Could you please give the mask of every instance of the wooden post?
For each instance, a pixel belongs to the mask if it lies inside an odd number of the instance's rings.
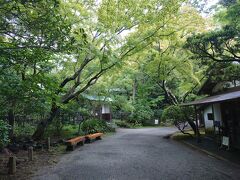
[[[196,126],[196,130],[197,134],[196,132],[197,137],[197,141],[199,144],[200,140],[200,135],[199,128],[198,119],[196,106],[195,104],[194,108],[195,112]]]
[[[48,137],[47,142],[47,150],[50,150],[51,142],[50,137]]]
[[[15,174],[16,172],[16,157],[15,156],[11,156],[10,158],[9,156],[9,169],[8,174]]]
[[[212,118],[213,122],[214,132],[214,139],[216,136],[215,137],[216,133],[215,121],[215,117],[214,108],[213,104],[211,105],[212,111],[213,120]]]
[[[28,152],[28,159],[29,161],[33,161],[33,147],[29,147]]]

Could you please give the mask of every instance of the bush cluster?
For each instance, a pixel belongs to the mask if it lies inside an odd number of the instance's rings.
[[[183,123],[189,120],[192,120],[194,116],[194,112],[193,108],[189,107],[185,107],[177,105],[173,105],[171,106],[167,106],[169,107],[165,108],[162,114],[162,118],[161,118],[163,122],[172,122],[174,124]]]
[[[90,119],[85,121],[81,124],[81,130],[87,134],[95,133],[100,132],[104,132],[102,133],[109,132],[114,132],[116,128],[112,127],[106,123],[106,121],[98,119]]]
[[[132,127],[131,124],[127,123],[129,122],[118,120],[120,121],[115,120],[115,124],[119,127],[124,128],[131,128]]]
[[[141,102],[139,102],[134,105],[135,109],[131,115],[130,115],[128,120],[127,118],[128,123],[130,123],[134,125],[134,126],[149,125],[149,123],[148,122],[152,120],[154,115],[154,113],[149,105],[145,104]]]
[[[36,127],[35,126],[28,123],[24,123],[24,125],[22,125],[16,124],[14,128],[14,132],[15,136],[31,136],[34,132]]]

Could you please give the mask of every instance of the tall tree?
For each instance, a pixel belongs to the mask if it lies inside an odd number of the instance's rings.
[[[240,21],[239,15],[240,5],[239,1],[234,3],[230,3],[228,7],[223,9],[218,13],[216,18],[220,23],[221,27],[216,29],[210,32],[201,34],[197,34],[193,36],[188,38],[186,46],[195,56],[195,58],[200,59],[204,61],[213,61],[219,63],[240,63],[240,53],[239,49],[240,43],[239,39],[240,25],[239,27]]]
[[[154,0],[148,1],[141,1],[137,5],[135,1],[117,1],[107,0],[101,2],[97,1],[85,2],[80,3],[79,1],[62,2],[60,6],[62,7],[64,12],[68,12],[67,15],[71,20],[76,22],[71,30],[75,40],[75,48],[67,55],[63,55],[61,56],[63,64],[68,64],[68,66],[63,66],[62,70],[58,71],[58,75],[60,84],[56,93],[57,97],[53,99],[50,116],[41,122],[33,136],[36,139],[41,138],[47,125],[52,121],[62,104],[68,103],[70,101],[75,99],[83,92],[96,83],[99,78],[106,72],[113,67],[119,64],[127,57],[139,51],[151,42],[154,37],[159,36],[166,36],[166,34],[161,32],[173,17],[175,12],[177,12],[181,4],[181,1],[158,1]],[[68,62],[64,62],[67,58]]]
[[[71,24],[64,17],[59,14],[59,2],[54,0],[44,1],[7,1],[1,1],[0,12],[0,83],[0,92],[2,104],[8,113],[9,124],[12,125],[11,132],[11,136],[13,135],[14,117],[21,106],[25,106],[31,104],[37,104],[42,100],[44,96],[49,95],[49,91],[52,86],[51,82],[48,76],[46,76],[51,70],[54,63],[50,61],[52,55],[56,52],[66,50],[66,48],[70,43],[68,40],[69,28]]]
[[[107,76],[118,76],[118,82],[115,78],[110,84],[116,89],[116,87],[121,88],[126,87],[125,80],[129,83],[128,87],[130,96],[135,97],[131,99],[133,109],[131,109],[133,113],[140,114],[144,114],[145,119],[152,115],[152,111],[158,110],[157,111],[165,105],[170,104],[176,105],[186,100],[200,84],[204,70],[199,68],[198,63],[192,62],[190,54],[183,46],[187,37],[198,31],[204,31],[205,25],[202,18],[196,10],[188,6],[183,6],[175,15],[162,30],[160,35],[152,37],[152,40],[146,44],[142,44],[139,48],[141,51],[136,52],[125,61],[125,67],[119,74],[117,73],[113,75],[109,74]],[[133,32],[132,36],[135,40],[137,36]],[[140,119],[139,117],[134,117],[135,120]],[[124,101],[126,105],[129,104]]]
[[[207,75],[206,77],[214,83],[229,81],[232,81],[236,86],[236,82],[240,79],[239,73],[240,65],[240,49],[239,51],[240,43],[239,38],[240,28],[239,24],[240,24],[239,12],[240,8],[240,1],[220,1],[221,6],[215,16],[215,20],[216,28],[209,32],[196,34],[188,38],[185,47],[189,49],[193,53],[192,58],[196,60],[203,66],[207,66]]]

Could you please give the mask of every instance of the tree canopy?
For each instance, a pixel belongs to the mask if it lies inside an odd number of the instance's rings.
[[[223,63],[226,71],[236,70],[230,75],[232,79],[237,75],[239,59],[239,1],[229,3],[222,1],[223,6],[214,20],[217,28],[213,31],[211,18],[203,17],[201,13],[201,4],[192,1],[178,0],[142,0],[138,1],[132,0],[125,1],[105,0],[80,1],[74,0],[5,1],[1,2],[0,11],[0,103],[2,107],[0,113],[2,119],[8,119],[10,125],[14,128],[14,122],[18,119],[28,118],[39,123],[32,138],[38,139],[42,138],[46,128],[55,120],[60,112],[70,113],[78,111],[80,107],[85,107],[82,92],[96,95],[111,96],[114,100],[113,105],[116,111],[123,113],[128,118],[135,123],[142,123],[155,117],[159,118],[164,107],[168,105],[175,105],[195,98],[197,89],[206,77],[214,63]]]

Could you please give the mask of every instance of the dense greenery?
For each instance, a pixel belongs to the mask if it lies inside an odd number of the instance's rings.
[[[81,130],[86,134],[90,134],[100,132],[104,133],[109,132],[113,132],[116,130],[105,122],[107,121],[96,119],[90,119],[85,121],[81,124]]]
[[[4,147],[9,141],[8,130],[9,132],[10,127],[7,123],[1,120],[0,121],[0,149]]]
[[[123,128],[129,128],[133,127],[131,124],[123,120],[116,120],[114,121],[117,126]]]
[[[126,120],[127,124],[136,125],[151,125],[154,119],[161,119],[163,109],[171,105],[177,106],[183,102],[196,98],[196,92],[204,81],[210,76],[216,80],[239,80],[239,23],[239,1],[221,1],[215,10],[215,17],[203,17],[202,12],[206,5],[203,1],[167,0],[135,0],[121,1],[105,0],[79,1],[75,0],[67,1],[60,0],[10,1],[4,0],[0,5],[0,118],[8,122],[12,127],[8,134],[12,139],[14,135],[31,134],[34,139],[40,139],[44,137],[44,133],[53,127],[59,134],[67,124],[79,124],[80,120],[85,121],[82,125],[87,132],[99,130],[99,122],[90,119],[94,118],[91,112],[95,104],[86,100],[82,94],[90,94],[113,98],[111,104],[114,118]]]
[[[240,53],[239,49],[240,45],[239,35],[240,31],[240,13],[240,1],[220,1],[224,6],[220,8],[220,10],[215,16],[217,23],[217,27],[213,30],[206,33],[196,34],[192,36],[187,39],[186,47],[193,53],[193,58],[200,60],[201,64],[209,66],[208,76],[218,82],[223,81],[232,81],[240,79],[239,73],[240,65],[239,66],[240,58]]]

